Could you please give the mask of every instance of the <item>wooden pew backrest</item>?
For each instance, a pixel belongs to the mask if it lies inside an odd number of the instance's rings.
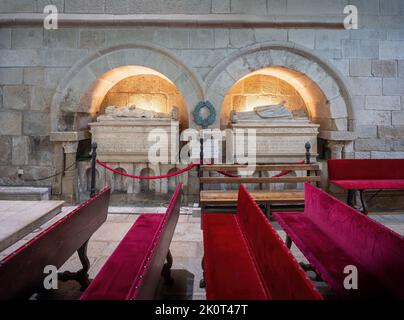
[[[102,190],[93,197],[53,224],[0,262],[0,299],[23,298],[29,297],[36,289],[43,287],[43,278],[48,275],[44,273],[44,267],[48,265],[53,265],[59,268],[72,256],[74,252],[88,240],[92,235],[105,221],[107,217],[110,194],[110,188],[108,187]]]
[[[273,299],[322,299],[321,295],[314,287],[301,267],[289,251],[286,246],[244,186],[240,184],[237,208],[237,217],[250,248],[258,266],[263,279],[268,289],[269,296]]]
[[[330,180],[354,180],[363,179],[367,180],[390,179],[404,179],[404,159],[333,159],[327,161],[328,165],[328,175]]]
[[[381,224],[362,214],[353,208],[306,182],[305,187],[305,209],[304,214],[324,232],[330,237],[351,256],[355,258],[383,282],[385,286],[403,298],[404,290],[404,277],[403,273],[404,267],[404,238]]]

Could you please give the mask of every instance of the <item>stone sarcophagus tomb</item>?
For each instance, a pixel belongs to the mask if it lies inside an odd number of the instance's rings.
[[[254,129],[256,133],[256,159],[257,163],[292,163],[299,162],[305,159],[305,143],[310,141],[311,147],[311,153],[312,161],[315,162],[317,155],[317,138],[319,125],[310,122],[308,118],[302,110],[291,112],[282,105],[256,106],[252,111],[240,112],[232,112],[229,127],[235,131],[241,129],[245,130]]]
[[[114,169],[128,174],[140,176],[160,176],[180,169],[184,166],[172,162],[171,156],[178,152],[176,148],[171,147],[179,144],[179,129],[178,112],[176,107],[171,108],[171,113],[163,113],[139,108],[135,106],[123,107],[110,106],[105,109],[105,113],[97,117],[97,121],[89,124],[92,136],[92,141],[97,143],[97,159]],[[159,195],[166,194],[181,181],[186,187],[188,179],[187,173],[177,177],[153,180],[135,179],[119,175],[97,165],[97,180],[102,185],[106,184],[110,185],[114,194],[127,194],[125,198],[117,198],[121,203],[137,201],[140,194],[149,195],[154,194]],[[158,142],[157,134],[166,133],[167,141],[158,144],[159,150],[158,155],[163,154],[167,156],[167,162],[160,161],[156,163],[151,162],[149,158],[149,149]],[[90,162],[84,162],[79,169],[81,185],[88,187],[91,168]]]
[[[119,163],[123,162],[128,163],[145,163],[149,162],[148,155],[150,147],[157,141],[149,140],[149,135],[152,130],[164,130],[167,134],[168,139],[167,150],[161,150],[166,151],[171,159],[170,149],[171,143],[175,144],[179,141],[171,141],[174,137],[176,140],[179,132],[179,122],[177,119],[177,112],[175,106],[171,114],[161,113],[132,106],[128,107],[115,107],[111,106],[106,108],[105,114],[98,117],[96,122],[90,123],[92,140],[97,143],[97,156],[100,161]]]

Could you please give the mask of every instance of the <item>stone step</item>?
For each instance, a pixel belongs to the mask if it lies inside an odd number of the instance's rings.
[[[15,243],[34,230],[61,212],[63,201],[9,201],[0,201],[0,251],[1,251]]]
[[[18,186],[0,186],[0,200],[28,200],[32,201],[37,200],[50,200],[51,192],[50,187],[40,187]]]

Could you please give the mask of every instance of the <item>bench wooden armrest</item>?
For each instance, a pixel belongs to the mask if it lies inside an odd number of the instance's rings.
[[[277,191],[258,190],[249,192],[255,201],[259,202],[263,201],[264,202],[269,201],[274,203],[283,201],[302,202],[304,201],[304,194],[303,190],[295,190]],[[238,195],[238,190],[231,190],[227,191],[223,190],[203,190],[200,194],[201,199],[199,200],[202,202],[214,202],[229,201],[236,202]]]
[[[294,177],[285,176],[283,177],[201,177],[200,180],[201,183],[211,184],[228,183],[236,183],[234,184],[241,183],[290,183],[313,182],[321,182],[321,176],[316,176]]]
[[[282,171],[286,170],[299,171],[316,171],[320,169],[318,164],[266,164],[264,165],[258,164],[253,166],[256,171]],[[240,169],[248,169],[247,165],[235,164],[213,164],[211,165],[201,165],[201,169],[205,171],[234,171]]]

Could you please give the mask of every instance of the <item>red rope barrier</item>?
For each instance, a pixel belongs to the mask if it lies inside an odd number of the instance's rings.
[[[216,171],[219,173],[225,176],[230,177],[240,177],[237,175],[235,175],[228,172],[222,171]]]
[[[283,171],[280,173],[273,176],[272,178],[277,178],[285,175],[293,171],[294,170],[286,170],[284,171]],[[300,161],[302,162],[298,162],[297,164],[303,164],[306,162],[304,161]]]
[[[114,169],[110,167],[104,163],[98,160],[96,160],[97,164],[101,165],[101,166],[110,171],[120,175],[135,179],[146,179],[144,180],[162,179],[167,178],[178,175],[190,170],[198,165],[193,163],[188,166],[187,167],[172,173],[160,176],[140,176],[128,174],[124,172]],[[224,176],[236,178],[240,176],[223,171],[216,171]],[[278,174],[273,176],[273,178],[275,178],[283,176],[293,171],[294,170],[285,170]],[[298,162],[298,164],[303,164],[306,162],[304,161],[300,161],[302,162]]]
[[[232,177],[236,178],[240,176],[236,175],[235,175],[225,171],[219,170],[215,171],[218,172],[218,173],[228,177]],[[206,164],[209,165],[214,165],[212,164]],[[197,163],[200,164],[200,162]]]
[[[193,164],[193,163],[185,168],[182,169],[172,173],[160,176],[140,176],[128,174],[112,168],[107,165],[104,163],[98,160],[96,160],[97,164],[112,172],[131,178],[136,179],[144,179],[149,180],[158,179],[162,179],[167,178],[181,174],[192,169],[193,168],[197,166],[197,164]]]

